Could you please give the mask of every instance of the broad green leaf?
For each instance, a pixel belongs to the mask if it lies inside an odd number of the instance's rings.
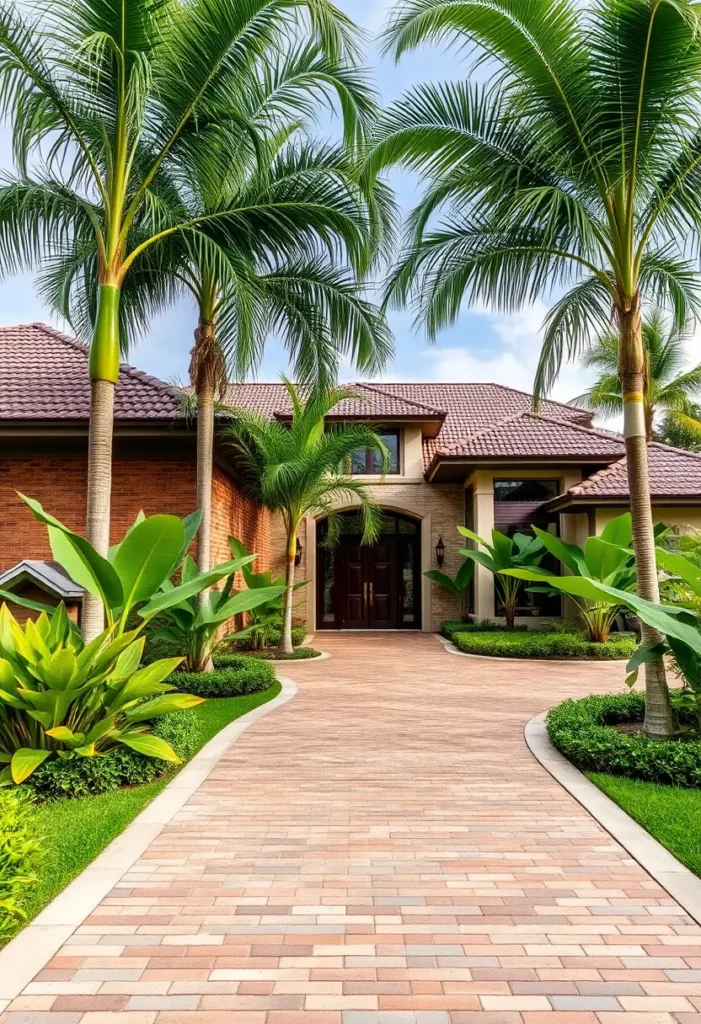
[[[455,578],[455,582],[458,592],[465,590],[470,583],[474,575],[474,562],[467,558],[460,567]]]
[[[679,553],[668,551],[662,548],[656,547],[657,563],[667,572],[682,579],[697,595],[701,595],[701,568]]]
[[[10,766],[11,776],[15,784],[19,784],[26,780],[34,771],[44,761],[50,756],[50,751],[46,750],[27,748],[19,748],[14,752]]]
[[[149,734],[133,732],[119,735],[120,742],[134,750],[147,756],[175,763],[181,763],[181,760],[170,745],[163,739]]]
[[[446,574],[438,570],[427,570],[422,574],[427,578],[443,587],[451,593],[457,593],[458,589],[455,582]],[[465,563],[469,565],[473,563]]]
[[[623,567],[628,561],[630,556],[627,550],[617,547],[599,537],[591,537],[586,540],[584,547],[584,553],[589,573],[594,578],[603,581]]]
[[[16,688],[16,676],[12,664],[6,659],[0,657],[0,687],[6,690],[14,691]]]
[[[459,549],[459,554],[472,561],[481,564],[491,572],[496,573],[500,572],[500,567],[490,555],[485,552],[474,549]]]
[[[221,622],[238,614],[251,610],[280,596],[284,591],[285,587],[271,587],[257,590],[245,590],[236,594],[216,611],[216,621]]]
[[[534,526],[534,531],[541,540],[545,548],[549,552],[572,572],[579,575],[588,576],[589,572],[583,552],[578,546],[570,544],[544,530]]]
[[[487,548],[490,546],[486,541],[467,527],[459,525],[457,528],[460,534],[477,543]]]
[[[89,731],[86,736],[87,743],[94,744],[113,730],[115,726],[115,715],[109,715],[101,721],[95,724]]]
[[[118,682],[128,679],[138,668],[140,664],[143,652],[145,641],[145,637],[140,637],[119,654],[116,661],[114,669],[110,676],[110,683],[113,685]]]
[[[34,611],[45,612],[50,615],[54,614],[58,606],[53,606],[26,598],[22,597],[4,589],[0,588],[0,599]]]
[[[58,726],[46,730],[46,734],[59,741],[64,743],[69,744],[77,740],[78,738],[71,729],[65,726]],[[85,736],[81,733],[78,742],[82,742]]]
[[[492,533],[492,545],[491,549],[494,560],[500,568],[506,568],[513,564],[513,560],[514,542],[512,538],[508,537],[497,530],[493,528]]]
[[[182,519],[183,531],[183,540],[181,548],[177,555],[174,563],[168,575],[169,577],[180,566],[201,524],[202,517],[202,513],[199,509]]]
[[[56,651],[51,655],[43,659],[40,665],[42,680],[53,688],[62,690],[68,688],[74,678],[78,673],[78,661],[72,650],[64,648]]]
[[[136,699],[162,692],[163,680],[167,678],[183,660],[181,657],[158,660],[134,673],[122,687],[114,691],[112,695],[106,701],[106,705],[111,709],[116,710]]]
[[[605,526],[600,536],[602,540],[611,544],[626,548],[629,548],[632,542],[632,521],[630,512],[627,512],[609,521]]]
[[[127,610],[137,603],[149,600],[156,593],[163,582],[170,574],[183,544],[184,529],[182,520],[176,516],[166,515],[154,515],[144,520],[129,531],[115,553],[113,561],[114,568],[119,577],[124,597],[123,608]]]
[[[75,582],[101,601],[107,609],[111,610],[121,606],[123,598],[120,581],[115,571],[108,561],[100,556],[85,539],[69,532],[52,527],[48,527],[49,541],[55,559]]]
[[[127,719],[131,722],[141,722],[176,711],[189,709],[203,702],[203,698],[191,694],[179,693],[170,693],[139,704],[126,712]]]
[[[251,555],[244,560],[240,559],[224,563],[205,573],[200,574],[193,579],[170,590],[157,595],[143,607],[138,610],[138,614],[147,620],[162,611],[178,604],[185,599],[197,594],[213,585],[240,568],[243,561],[250,562],[257,556]]]

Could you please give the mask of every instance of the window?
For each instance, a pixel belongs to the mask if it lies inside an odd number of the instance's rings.
[[[506,535],[512,536],[516,533],[531,534],[533,523],[546,531],[550,525],[548,519],[539,508],[541,504],[560,493],[559,481],[550,479],[525,479],[521,480],[494,480],[494,523],[496,528]],[[520,589],[517,616],[558,616],[562,614],[560,596],[532,592],[528,583]],[[542,560],[541,566],[558,573],[558,563],[549,555]],[[503,606],[497,593],[497,615],[503,614]]]
[[[534,502],[541,503],[559,494],[559,485],[557,480],[494,480],[494,502]]]
[[[351,459],[350,473],[354,475],[380,475],[382,471],[382,462],[381,453],[377,450],[370,450],[360,449],[353,452]],[[400,431],[377,431],[378,435],[389,450],[390,456],[390,462],[389,473],[398,474],[400,470],[400,458],[399,454],[400,442]]]

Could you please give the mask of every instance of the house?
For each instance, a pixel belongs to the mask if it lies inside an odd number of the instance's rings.
[[[509,533],[535,522],[580,545],[627,505],[625,448],[621,435],[593,428],[588,411],[549,400],[533,415],[530,394],[493,383],[368,383],[349,386],[349,394],[328,419],[372,422],[392,453],[392,470],[382,477],[373,452],[356,452],[350,470],[366,481],[384,512],[382,535],[372,547],[360,545],[354,505],[345,508],[342,538],[333,549],[324,545],[325,521],[308,517],[298,538],[298,579],[309,580],[295,612],[311,631],[325,629],[437,629],[442,619],[456,615],[452,599],[422,574],[442,561],[444,571],[453,574],[461,563],[459,522],[488,537],[493,526]],[[76,529],[83,528],[89,395],[86,350],[78,342],[40,324],[0,329],[0,574],[21,563],[51,562],[45,533],[15,496],[17,489],[40,499],[47,509]],[[139,509],[187,514],[195,504],[195,435],[180,389],[123,365],[116,397],[112,525],[113,537],[120,537]],[[282,525],[248,499],[225,443],[217,446],[213,503],[214,560],[227,556],[226,536],[233,533],[259,554],[259,565],[281,570],[284,550]],[[654,443],[649,446],[651,490],[656,518],[683,528],[701,528],[701,456]],[[230,408],[244,407],[284,421],[292,415],[289,397],[282,384],[231,384],[226,400]],[[471,596],[471,611],[481,619],[499,615],[492,574],[478,566]],[[524,593],[519,620],[536,625],[539,617],[560,612],[559,600]],[[27,585],[42,588],[39,578],[16,572]]]

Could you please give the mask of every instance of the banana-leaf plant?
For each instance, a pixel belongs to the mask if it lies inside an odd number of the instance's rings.
[[[490,544],[467,527],[458,526],[458,531],[468,539],[482,545],[485,550],[463,548],[458,552],[471,561],[482,565],[494,574],[496,585],[500,591],[504,607],[505,619],[507,629],[514,629],[517,600],[523,582],[516,577],[500,575],[503,570],[519,567],[537,566],[545,553],[545,549],[540,538],[518,533],[512,538],[505,535],[496,529],[492,529],[492,543]]]
[[[250,639],[251,649],[260,649],[266,645],[270,629],[280,629],[284,608],[285,573],[281,573],[275,578],[270,570],[254,572],[249,563],[243,565],[241,570],[246,586],[250,590],[259,590],[274,587],[282,587],[282,595],[264,601],[249,610],[251,624],[244,632]],[[232,557],[243,559],[250,554],[244,544],[237,538],[230,536],[228,539]],[[308,581],[299,581],[294,584],[293,591],[306,586]],[[233,637],[224,638],[223,642]]]
[[[231,572],[226,579],[222,591],[210,590],[206,595],[203,603],[197,593],[184,597],[176,604],[164,609],[158,620],[158,624],[152,635],[155,640],[167,640],[184,653],[186,670],[197,672],[205,671],[211,660],[212,649],[221,626],[236,616],[281,600],[285,590],[284,578],[277,584],[232,593],[235,573]],[[198,576],[195,561],[189,555],[182,562],[181,581],[184,586]],[[179,588],[166,579],[160,588],[164,594],[172,593]],[[244,636],[250,631],[246,629],[220,638],[221,643],[235,638]],[[246,572],[248,555],[236,560],[237,564],[244,562],[242,569]]]
[[[176,688],[164,681],[180,663],[180,658],[162,659],[140,669],[145,638],[135,630],[117,633],[115,623],[87,645],[73,627],[62,603],[50,618],[44,613],[20,626],[4,603],[0,608],[0,767],[0,785],[21,784],[49,758],[95,757],[121,744],[147,756],[178,763],[178,756],[166,741],[149,733],[151,720],[161,715],[195,706],[202,698],[174,692]]]
[[[459,612],[461,621],[466,621],[468,617],[467,599],[474,572],[474,561],[467,557],[458,570],[454,578],[439,570],[426,570],[423,575],[440,586],[457,599]]]
[[[599,537],[590,537],[586,541],[583,548],[565,541],[537,527],[533,527],[534,532],[541,540],[544,546],[571,574],[599,581],[627,593],[635,588],[636,581],[635,558],[631,549],[632,539],[631,513],[626,513],[609,521]],[[603,643],[608,640],[613,624],[624,605],[611,604],[610,600],[593,600],[571,596],[577,606],[589,640],[595,643]],[[528,588],[534,592],[557,593],[559,589],[549,582],[556,574],[540,565],[534,572],[534,578],[539,578],[544,585]]]

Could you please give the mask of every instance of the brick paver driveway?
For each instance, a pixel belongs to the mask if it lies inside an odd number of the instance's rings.
[[[87,1024],[342,1024],[597,1024],[701,1023],[701,931],[540,767],[524,746],[523,726],[530,717],[565,696],[620,686],[621,666],[510,663],[453,657],[428,635],[356,635],[322,638],[334,660],[290,666],[300,695],[249,730],[129,874],[10,1008],[9,1021],[36,1024]]]

